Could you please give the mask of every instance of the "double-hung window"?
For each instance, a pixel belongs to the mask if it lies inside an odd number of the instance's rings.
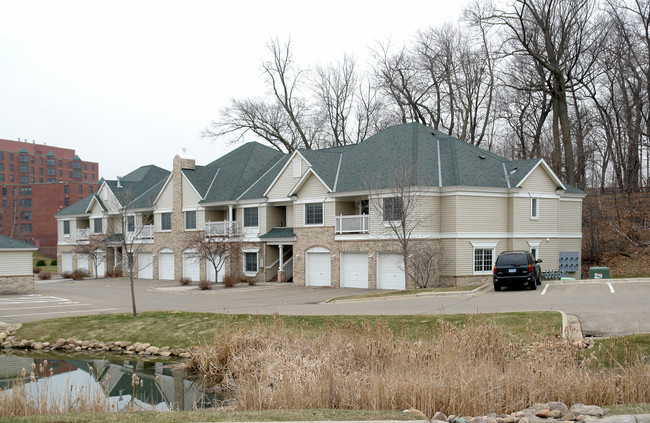
[[[243,216],[244,220],[243,225],[245,227],[258,227],[258,210],[257,206],[252,208],[244,208],[243,211]]]
[[[402,214],[402,203],[400,198],[396,197],[390,198],[383,198],[383,221],[400,221]]]
[[[192,230],[196,229],[196,211],[188,211],[186,212],[185,213],[185,229],[188,230]]]
[[[258,272],[258,267],[257,252],[246,252],[244,253],[245,263],[245,272],[256,273]]]
[[[70,221],[63,221],[63,233],[65,236],[69,236],[70,234]]]
[[[93,219],[93,225],[94,225],[93,229],[93,233],[97,234],[101,234],[102,232],[102,218],[97,218]]]
[[[161,216],[161,230],[166,231],[171,230],[171,213],[162,213]]]
[[[323,225],[323,203],[309,203],[305,205],[305,225]]]
[[[127,232],[134,232],[135,230],[135,216],[127,216]]]

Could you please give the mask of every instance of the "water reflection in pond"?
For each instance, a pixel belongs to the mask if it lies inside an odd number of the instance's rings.
[[[45,392],[54,397],[64,397],[78,391],[93,398],[100,397],[101,400],[108,400],[111,410],[123,411],[133,409],[163,411],[172,409],[178,410],[208,409],[221,405],[222,397],[216,395],[204,384],[202,379],[193,377],[184,370],[175,368],[168,363],[125,360],[114,358],[83,359],[71,358],[52,358],[46,359],[17,355],[9,355],[1,354],[0,359],[0,388],[9,391],[17,380],[24,380],[26,395],[37,397]],[[30,379],[30,372],[35,373]]]

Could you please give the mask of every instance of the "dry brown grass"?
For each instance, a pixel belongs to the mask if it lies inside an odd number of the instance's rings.
[[[523,409],[537,402],[558,401],[601,405],[650,402],[650,366],[645,358],[629,357],[615,368],[608,368],[591,355],[556,337],[529,332],[526,342],[513,343],[502,328],[486,321],[459,327],[444,322],[435,333],[423,331],[418,338],[393,332],[383,323],[340,324],[331,327],[315,338],[301,336],[299,332],[287,329],[279,318],[271,325],[252,324],[248,327],[217,331],[213,344],[194,348],[189,366],[202,374],[211,376],[234,394],[239,410],[290,409],[339,409],[400,410],[413,407],[430,416],[436,411],[459,415],[483,415],[490,412],[503,413]]]
[[[101,388],[94,386],[74,386],[69,383],[66,390],[53,389],[47,380],[37,381],[36,374],[52,376],[52,370],[47,368],[47,361],[44,368],[42,364],[38,370],[35,366],[28,376],[26,370],[22,368],[22,375],[15,380],[9,387],[0,391],[0,417],[62,414],[76,412],[105,412],[110,410],[109,400]]]

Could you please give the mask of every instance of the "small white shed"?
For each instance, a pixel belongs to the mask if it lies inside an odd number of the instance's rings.
[[[31,244],[1,235],[0,236],[0,295],[15,294],[30,294],[34,292],[33,254],[38,249]]]

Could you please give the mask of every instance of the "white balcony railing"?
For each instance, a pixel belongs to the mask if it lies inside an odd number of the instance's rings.
[[[84,228],[86,229],[77,229],[77,240],[81,241],[88,240],[89,240],[90,230],[89,228]]]
[[[361,233],[369,233],[368,222],[368,215],[352,215],[346,216],[340,215],[342,216],[336,216],[335,225],[335,234]]]
[[[150,240],[154,238],[154,225],[144,225],[134,229],[133,231],[127,233],[127,242],[132,242],[135,240]]]
[[[238,225],[236,221],[222,221],[218,222],[205,222],[205,236],[235,236],[239,234]]]
[[[143,225],[137,234],[137,239],[153,239],[154,235],[154,225]]]

